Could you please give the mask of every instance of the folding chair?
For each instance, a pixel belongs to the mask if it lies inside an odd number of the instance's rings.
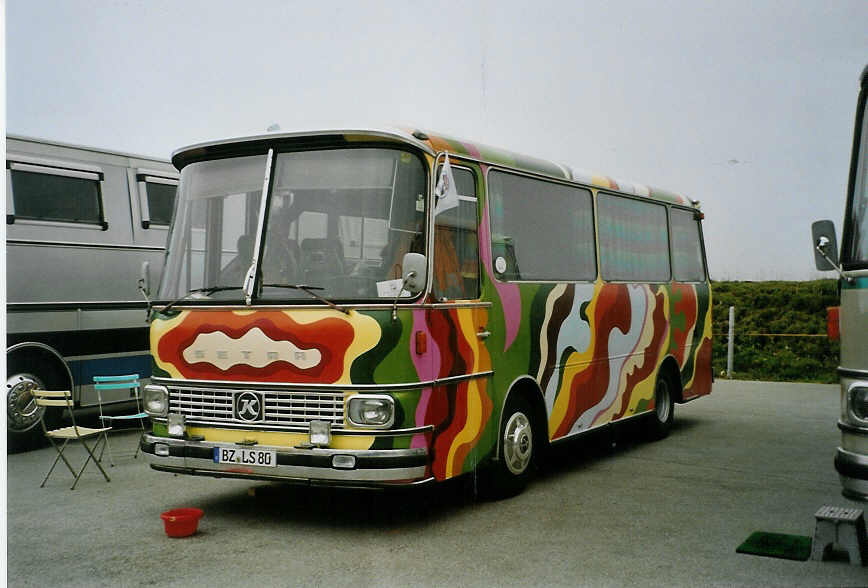
[[[59,391],[50,391],[33,389],[32,394],[38,407],[59,407],[68,408],[72,421],[72,426],[50,430],[46,427],[44,418],[45,410],[40,417],[40,422],[44,433],[59,454],[39,487],[44,486],[58,462],[61,458],[69,470],[74,476],[74,482],[70,489],[74,489],[88,463],[92,460],[97,466],[107,482],[111,481],[94,453],[100,446],[101,439],[108,429],[104,428],[93,428],[81,427],[76,425],[71,394],[69,390]],[[77,473],[63,453],[70,440],[79,440],[89,455]],[[85,439],[96,438],[96,443],[92,451]],[[63,439],[63,443],[59,448],[55,440]]]
[[[146,412],[142,411],[140,399],[140,383],[138,374],[129,374],[113,376],[93,376],[94,387],[97,391],[101,422],[105,427],[106,423],[122,422],[137,420],[144,434],[144,421],[148,416]],[[121,390],[123,389],[129,390],[131,396],[135,397],[137,413],[133,414],[115,415],[103,415],[103,409],[102,390]],[[113,455],[106,433],[105,442],[109,452],[111,466],[114,467]],[[133,458],[137,458],[139,450],[138,442]]]

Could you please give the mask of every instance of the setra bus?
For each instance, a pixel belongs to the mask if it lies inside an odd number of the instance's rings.
[[[61,419],[61,409],[38,408],[31,394],[33,387],[72,391],[76,407],[98,406],[92,376],[137,373],[146,378],[150,373],[146,303],[137,289],[138,280],[146,290],[156,285],[164,257],[164,248],[173,209],[178,173],[166,160],[13,135],[6,135],[6,282],[7,440],[11,449],[26,449],[43,436],[39,423],[40,414],[47,409],[46,420],[55,424]],[[104,402],[130,401],[128,393],[105,391]]]
[[[839,314],[830,316],[831,331],[838,330],[840,338],[840,365],[838,369],[841,385],[841,411],[838,426],[841,431],[841,445],[837,450],[834,463],[841,481],[844,495],[855,500],[868,500],[868,117],[866,113],[866,99],[868,95],[868,65],[861,74],[861,85],[857,104],[854,137],[840,255],[839,261],[834,222],[828,220],[818,221],[813,224],[812,233],[816,266],[820,270],[836,270],[840,277],[840,307],[833,310]]]
[[[526,485],[539,452],[547,446],[615,422],[642,418],[653,437],[665,437],[673,421],[673,404],[691,401],[711,392],[711,297],[698,202],[664,191],[571,170],[564,166],[418,130],[350,130],[275,134],[199,144],[175,152],[172,161],[182,174],[161,284],[154,303],[150,335],[154,374],[143,395],[153,425],[140,444],[153,469],[185,474],[360,486],[407,485],[444,480],[479,469],[492,495],[512,495]]]

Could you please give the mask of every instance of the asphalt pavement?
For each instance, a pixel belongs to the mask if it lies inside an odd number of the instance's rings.
[[[49,447],[7,457],[7,577],[9,586],[416,586],[868,586],[868,569],[840,561],[794,561],[738,554],[735,548],[755,530],[812,536],[816,509],[826,505],[865,508],[841,496],[833,459],[837,443],[838,386],[718,381],[711,396],[676,408],[676,424],[668,439],[645,443],[629,427],[600,432],[557,447],[532,485],[522,495],[493,503],[474,499],[472,477],[426,491],[379,492],[287,486],[251,481],[188,477],[153,471],[133,455],[138,434],[126,431],[111,436],[116,466],[107,468],[110,484],[91,465],[73,492],[69,472],[57,470],[43,489],[38,486],[56,453]],[[175,507],[199,507],[205,512],[196,535],[182,539],[167,538],[159,514]]]

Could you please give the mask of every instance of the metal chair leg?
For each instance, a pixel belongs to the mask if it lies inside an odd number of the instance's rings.
[[[89,454],[88,458],[86,458],[84,463],[76,476],[75,481],[69,490],[74,490],[76,485],[88,463],[93,460],[103,475],[107,482],[111,481],[100,463],[96,458],[93,452],[84,439],[81,439],[81,442]],[[100,441],[98,436],[97,439],[97,444],[94,449],[98,448]]]
[[[104,438],[105,442],[101,451],[99,461],[101,462],[104,452],[107,446],[108,450],[110,459],[110,466],[114,467],[113,455],[109,441],[108,442],[107,431],[101,433]],[[105,422],[102,422],[102,425],[105,426]]]
[[[143,436],[144,436],[146,432],[144,424],[144,419],[138,419],[139,421],[142,432],[136,444],[136,448],[134,454],[134,459],[136,459],[141,449],[141,440]]]
[[[63,453],[69,440],[65,440],[61,447],[59,448],[52,438],[49,439],[58,454],[48,472],[40,485],[41,489],[45,485],[58,462],[62,458],[65,464],[72,474],[75,475],[75,471],[69,462],[63,454]]]

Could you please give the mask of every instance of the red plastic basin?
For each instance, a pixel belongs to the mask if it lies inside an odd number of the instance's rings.
[[[194,534],[197,530],[199,520],[204,514],[202,510],[197,508],[179,508],[164,512],[160,516],[164,523],[165,531],[169,537],[186,537]]]

